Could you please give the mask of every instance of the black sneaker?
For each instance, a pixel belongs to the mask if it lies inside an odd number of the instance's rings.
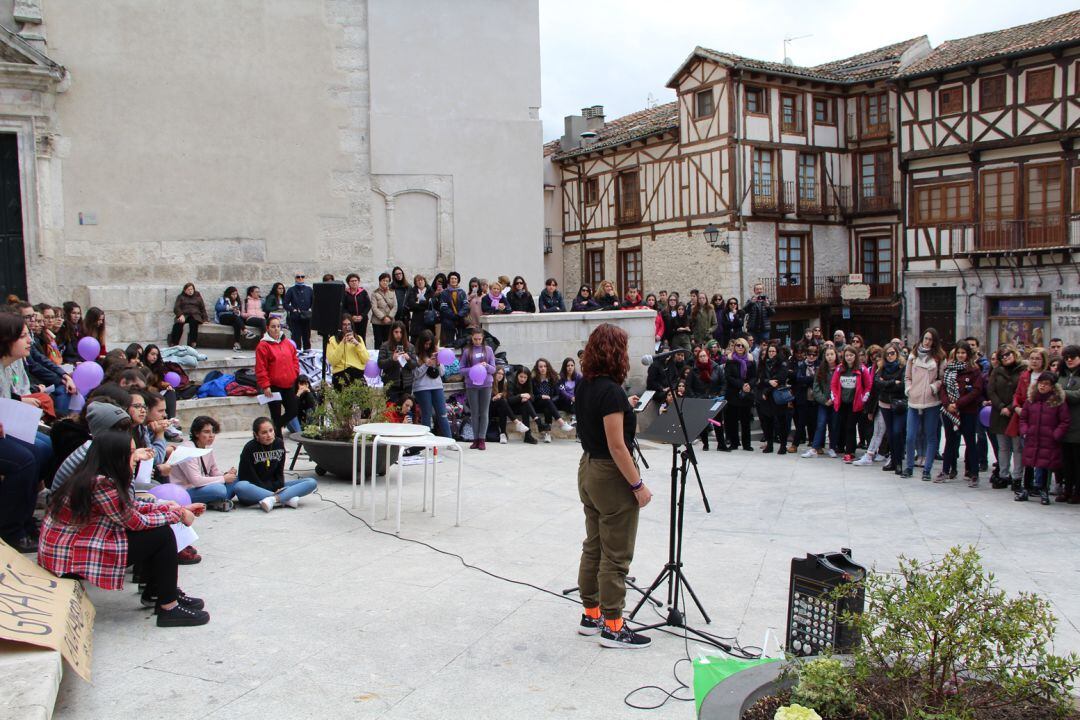
[[[604,620],[602,616],[595,618],[591,618],[582,612],[581,618],[577,632],[581,635],[588,636],[592,636],[601,632],[604,627]]]
[[[924,472],[922,475],[921,480],[925,482],[928,482],[932,480],[931,474],[930,473]]]
[[[159,610],[157,614],[157,627],[185,627],[205,625],[209,622],[210,616],[205,610],[198,610],[186,607],[179,603],[170,610]]]
[[[188,596],[179,588],[177,588],[177,602],[181,605],[194,610],[203,610],[205,606],[204,600],[194,597]],[[156,607],[158,598],[156,594],[147,590],[142,593],[140,600],[141,604],[145,607],[155,607],[155,614],[159,614],[161,610]]]
[[[904,478],[912,478],[913,476],[913,470],[909,470],[905,469],[901,470],[899,474]]]
[[[538,440],[533,436],[530,430],[525,433],[523,438],[525,443],[534,445],[538,444]]]
[[[625,622],[622,627],[618,632],[612,631],[605,622],[600,634],[600,642],[601,646],[611,648],[640,649],[648,647],[652,640],[646,636],[635,634]]]

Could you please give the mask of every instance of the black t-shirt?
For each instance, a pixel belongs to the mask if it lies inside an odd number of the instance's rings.
[[[627,447],[630,447],[636,432],[636,417],[625,392],[614,380],[606,376],[600,376],[591,380],[582,378],[575,390],[575,410],[577,418],[577,433],[584,451],[597,458],[611,459],[604,427],[604,417],[613,413],[622,412],[624,416],[624,437]]]

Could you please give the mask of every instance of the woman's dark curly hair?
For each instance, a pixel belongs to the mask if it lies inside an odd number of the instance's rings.
[[[586,379],[593,379],[599,376],[607,376],[621,385],[629,372],[628,333],[616,325],[605,323],[599,325],[593,330],[585,347],[581,362],[581,372]]]

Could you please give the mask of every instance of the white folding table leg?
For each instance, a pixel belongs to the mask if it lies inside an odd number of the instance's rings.
[[[356,463],[357,457],[357,444],[359,440],[358,434],[354,432],[352,440],[352,509],[356,508],[357,474],[357,467]]]
[[[424,467],[424,485],[423,489],[422,512],[426,511],[427,497],[428,472],[427,465],[430,453],[430,447],[425,444],[423,455],[422,455]]]
[[[385,495],[384,520],[388,519],[389,515],[390,497],[390,476],[392,465],[392,458],[393,450],[391,445],[386,445],[387,463],[386,473],[384,475]],[[400,466],[401,457],[400,447],[398,461]]]
[[[376,520],[375,513],[376,508],[375,503],[375,494],[376,490],[375,485],[378,472],[378,464],[377,460],[378,444],[380,436],[376,435],[372,437],[371,488],[371,521],[373,524]]]
[[[436,476],[439,457],[438,456],[438,448],[433,448],[432,479],[432,496],[431,509],[432,517],[435,517],[436,507]]]
[[[457,501],[455,527],[460,525],[461,502],[462,484],[463,460],[464,453],[459,445],[454,445],[455,449],[457,450],[458,460],[457,496]]]
[[[397,501],[396,524],[396,533],[400,534],[401,514],[403,483],[403,473],[404,463],[400,462],[400,456],[399,458],[397,477]]]

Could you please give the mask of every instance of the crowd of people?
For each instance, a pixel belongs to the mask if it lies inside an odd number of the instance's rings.
[[[463,287],[457,272],[408,278],[395,267],[369,295],[353,272],[346,277],[340,325],[324,346],[334,386],[365,382],[386,388],[389,419],[423,424],[439,435],[463,437],[481,451],[489,441],[505,443],[512,428],[528,443],[551,442],[552,428],[574,433],[582,354],[553,363],[541,357],[530,365],[509,365],[482,321],[486,314],[653,309],[655,347],[673,352],[649,368],[646,385],[668,404],[683,396],[725,400],[700,440],[704,449],[797,453],[800,459],[830,458],[940,483],[960,476],[973,488],[987,472],[992,488],[1011,488],[1014,499],[1080,504],[1080,346],[1053,338],[1047,348],[1004,345],[987,353],[972,336],[947,347],[930,327],[911,345],[898,338],[868,345],[860,334],[836,330],[829,340],[814,326],[790,346],[770,339],[774,302],[757,286],[746,301],[693,291],[685,303],[676,291],[643,295],[633,287],[620,299],[610,282],[580,287],[568,307],[553,279],[534,297],[523,278],[472,279]],[[31,439],[0,435],[0,538],[19,551],[38,552],[39,563],[59,575],[78,577],[110,590],[123,587],[125,566],[133,565],[144,603],[153,606],[162,627],[208,622],[204,601],[185,595],[176,581],[177,566],[201,560],[195,547],[178,548],[168,524],[191,523],[207,509],[294,507],[317,487],[314,479],[285,480],[285,441],[316,403],[311,381],[300,372],[299,353],[310,348],[312,289],[299,272],[290,288],[276,282],[265,299],[259,287],[227,288],[214,306],[214,321],[231,327],[237,344],[244,334],[257,338],[254,381],[269,401],[235,465],[223,470],[212,452],[219,425],[211,416],[199,416],[182,434],[176,418],[177,386],[166,376],[183,372],[209,314],[195,286],[188,282],[176,299],[169,344],[108,348],[105,312],[68,302],[59,307],[13,300],[0,312],[0,397],[40,408],[43,428]],[[445,384],[461,378],[467,421],[451,427]],[[151,493],[158,484],[176,485],[187,493],[184,504],[159,500]],[[83,364],[99,366],[101,381],[85,391],[76,380]],[[40,527],[34,516],[40,489],[48,499]],[[178,447],[187,447],[198,456],[170,462]],[[178,345],[186,325],[189,345]]]

